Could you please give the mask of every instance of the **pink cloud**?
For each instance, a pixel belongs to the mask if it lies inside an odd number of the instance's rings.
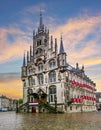
[[[63,32],[63,40],[65,48],[65,51],[67,51],[69,62],[73,63],[81,61],[84,65],[86,60],[85,59],[93,56],[93,58],[95,54],[101,54],[100,49],[101,49],[101,45],[98,46],[97,42],[100,41],[100,36],[99,34],[101,30],[99,24],[101,24],[101,16],[92,16],[82,15],[82,16],[77,18],[73,18],[67,21],[65,24],[57,26],[58,27],[53,27],[54,29],[52,33],[54,37],[60,37],[60,33]],[[94,38],[91,39],[87,41],[86,39],[89,34],[93,34],[92,33],[95,35]],[[98,32],[96,31],[96,27],[99,27],[99,28]],[[94,64],[95,62],[97,65],[98,60],[95,60]],[[79,45],[84,45],[80,48],[79,49]],[[57,40],[59,41],[58,43],[61,41]],[[87,65],[87,62],[86,63]]]
[[[70,63],[74,64],[79,61],[80,65],[84,64],[86,69],[86,66],[90,66],[89,67],[99,64],[101,64],[101,51],[100,53],[101,48],[101,44],[98,46],[97,42],[100,41],[101,27],[98,25],[101,24],[101,16],[95,16],[97,17],[92,16],[88,17],[89,16],[81,16],[81,17],[69,19],[65,24],[60,25],[56,25],[55,20],[54,18],[49,18],[51,22],[49,24],[52,28],[51,27],[52,33],[52,35],[57,38],[60,39],[60,33],[63,32],[63,39],[65,50],[67,53],[67,61]],[[32,39],[27,35],[32,32],[32,28],[33,27],[29,27],[28,33],[26,30],[26,33],[19,28],[15,27],[10,27],[8,28],[0,28],[0,63],[19,58],[21,58],[24,52],[24,50],[29,50],[29,44],[32,44]],[[35,11],[39,11],[39,7],[32,7],[27,9],[27,10],[29,13],[33,13],[33,8]],[[91,39],[88,41],[85,40],[86,38],[90,33],[94,33],[95,35],[96,36],[92,39]],[[94,81],[95,83],[96,81],[98,90],[101,91],[100,86],[101,82],[99,80],[95,79]],[[9,34],[13,36],[14,39],[12,43],[9,39],[8,41],[8,36]],[[17,82],[18,84],[18,81],[14,81],[14,83],[13,84],[9,83],[11,86],[15,85],[15,87]],[[82,45],[80,44],[83,44],[83,47],[77,49],[76,46]],[[30,26],[30,21],[26,21],[28,25]],[[100,28],[98,29],[100,30],[96,31],[96,27]],[[2,85],[5,86],[3,85],[7,86],[7,85],[3,83]],[[60,42],[60,40],[58,40],[58,45]],[[20,88],[21,90],[21,84],[19,84]],[[96,54],[97,56],[95,57],[94,55]],[[93,75],[91,77],[95,78],[93,76]]]
[[[0,51],[1,49],[0,54],[0,63],[1,63],[5,62],[9,60],[13,60],[13,59],[22,57],[22,56],[24,52],[24,50],[29,50],[29,44],[32,42],[30,38],[29,40],[29,37],[25,37],[25,33],[19,29],[17,28],[0,28],[1,35],[0,36]],[[13,41],[10,41],[9,36],[10,34],[13,38]]]
[[[79,66],[83,65],[85,66],[85,70],[87,70],[86,67],[94,67],[92,71],[94,72],[94,74],[90,74],[90,78],[96,83],[98,91],[101,91],[100,87],[101,81],[98,80],[98,78],[95,78],[98,73],[96,71],[96,65],[101,64],[101,46],[100,42],[101,26],[101,16],[99,15],[95,16],[91,16],[83,15],[77,18],[73,18],[67,21],[67,22],[62,25],[53,26],[54,29],[52,31],[53,36],[57,37],[60,39],[60,34],[62,32],[65,51],[67,52],[67,62],[68,62],[74,66],[76,65],[74,64],[78,62],[81,65]],[[87,37],[89,34],[93,34],[95,36],[87,41]],[[59,40],[58,39],[58,43],[60,43],[60,40]],[[101,77],[100,74],[99,76]]]

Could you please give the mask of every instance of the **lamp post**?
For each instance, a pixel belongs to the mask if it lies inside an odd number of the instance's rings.
[[[30,95],[28,93],[28,104],[27,109],[27,113],[29,113],[29,107]]]
[[[16,102],[16,113],[18,113],[18,99]]]
[[[57,97],[55,97],[55,111],[57,114]]]
[[[46,93],[48,96],[47,92],[47,85],[46,88]],[[46,102],[48,102],[47,97],[49,96],[46,97]]]

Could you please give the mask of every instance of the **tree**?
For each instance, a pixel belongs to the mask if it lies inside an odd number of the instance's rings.
[[[23,99],[19,99],[18,102],[20,104],[24,103],[23,102]]]

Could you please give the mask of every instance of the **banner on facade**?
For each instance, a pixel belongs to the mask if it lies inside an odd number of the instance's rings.
[[[29,104],[27,105],[32,106],[38,106],[38,102],[29,102]]]

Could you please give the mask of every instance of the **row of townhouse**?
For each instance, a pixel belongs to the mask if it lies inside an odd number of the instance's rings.
[[[14,100],[3,95],[1,95],[0,98],[0,111],[11,111],[16,109],[16,100]]]

